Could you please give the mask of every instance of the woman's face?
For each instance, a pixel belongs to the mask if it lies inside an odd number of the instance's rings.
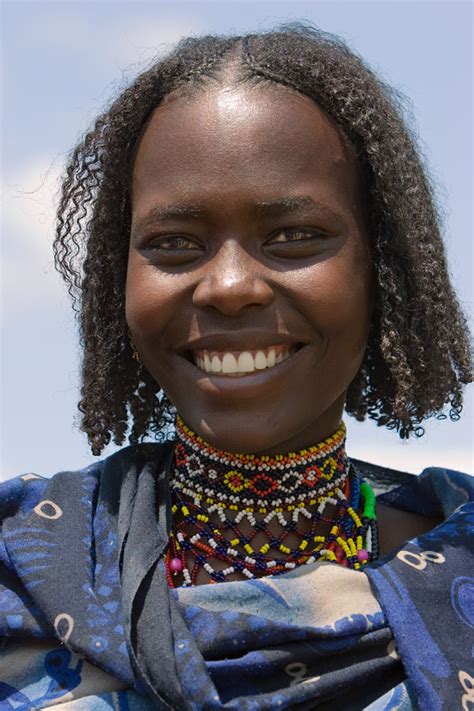
[[[224,87],[169,101],[155,111],[140,141],[133,170],[132,197],[132,222],[126,292],[126,318],[143,364],[166,393],[186,423],[212,445],[228,451],[270,453],[302,449],[333,433],[340,423],[347,388],[359,369],[365,351],[371,311],[371,259],[364,221],[364,195],[354,152],[326,115],[311,100],[286,88],[272,87]]]

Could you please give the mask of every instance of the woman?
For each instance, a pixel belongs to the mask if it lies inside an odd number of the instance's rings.
[[[171,55],[138,77],[98,121],[71,155],[58,212],[56,260],[80,311],[83,348],[82,426],[96,455],[111,440],[123,444],[131,419],[130,446],[78,472],[61,472],[48,481],[30,473],[2,485],[0,708],[312,709],[469,708],[473,701],[472,626],[474,487],[468,475],[432,468],[416,478],[347,459],[342,409],[360,419],[369,417],[405,437],[422,434],[421,422],[448,407],[453,420],[460,415],[463,386],[471,380],[467,330],[449,280],[428,181],[390,93],[340,41],[310,29],[292,26],[266,34],[184,40]],[[176,434],[166,437],[177,411]],[[139,443],[151,432],[159,442]],[[375,502],[371,481],[383,493]]]

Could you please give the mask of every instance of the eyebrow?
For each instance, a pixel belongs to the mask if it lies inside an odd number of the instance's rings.
[[[199,218],[205,216],[206,212],[203,208],[198,205],[190,203],[175,203],[167,205],[156,205],[145,214],[137,223],[142,227],[152,226],[158,222],[187,218]]]
[[[310,211],[324,217],[336,219],[340,216],[326,205],[317,201],[309,196],[300,196],[296,197],[288,197],[248,204],[245,209],[259,218],[276,217],[297,213],[306,213]],[[208,210],[196,203],[173,203],[168,205],[157,205],[150,209],[137,223],[139,227],[144,228],[153,226],[157,223],[181,219],[201,219],[206,217]]]
[[[256,203],[253,209],[257,216],[266,217],[276,217],[288,214],[296,213],[315,212],[320,215],[335,218],[339,217],[331,208],[309,196],[299,196],[297,197],[276,199],[269,201],[260,201]]]

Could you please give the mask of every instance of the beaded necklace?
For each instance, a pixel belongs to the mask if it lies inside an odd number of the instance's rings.
[[[177,417],[174,467],[171,477],[172,509],[172,524],[166,556],[167,581],[170,587],[195,585],[200,571],[204,570],[210,583],[282,573],[301,565],[323,560],[331,561],[356,570],[378,557],[378,537],[375,512],[375,498],[371,487],[357,475],[345,452],[346,427],[343,423],[333,435],[317,445],[299,452],[272,456],[227,453],[214,448],[193,432]],[[328,529],[326,535],[320,535],[323,527]],[[330,515],[325,514],[327,508],[333,509]]]

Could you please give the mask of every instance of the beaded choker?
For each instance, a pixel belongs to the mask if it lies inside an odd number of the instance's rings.
[[[189,586],[202,582],[219,582],[282,573],[303,564],[310,564],[320,560],[331,561],[358,570],[378,555],[377,530],[375,516],[375,498],[370,486],[357,475],[345,452],[345,425],[341,424],[336,433],[320,444],[298,452],[270,457],[229,453],[215,449],[194,433],[178,417],[176,428],[177,437],[174,467],[171,477],[172,505],[172,524],[166,556],[167,584]]]

